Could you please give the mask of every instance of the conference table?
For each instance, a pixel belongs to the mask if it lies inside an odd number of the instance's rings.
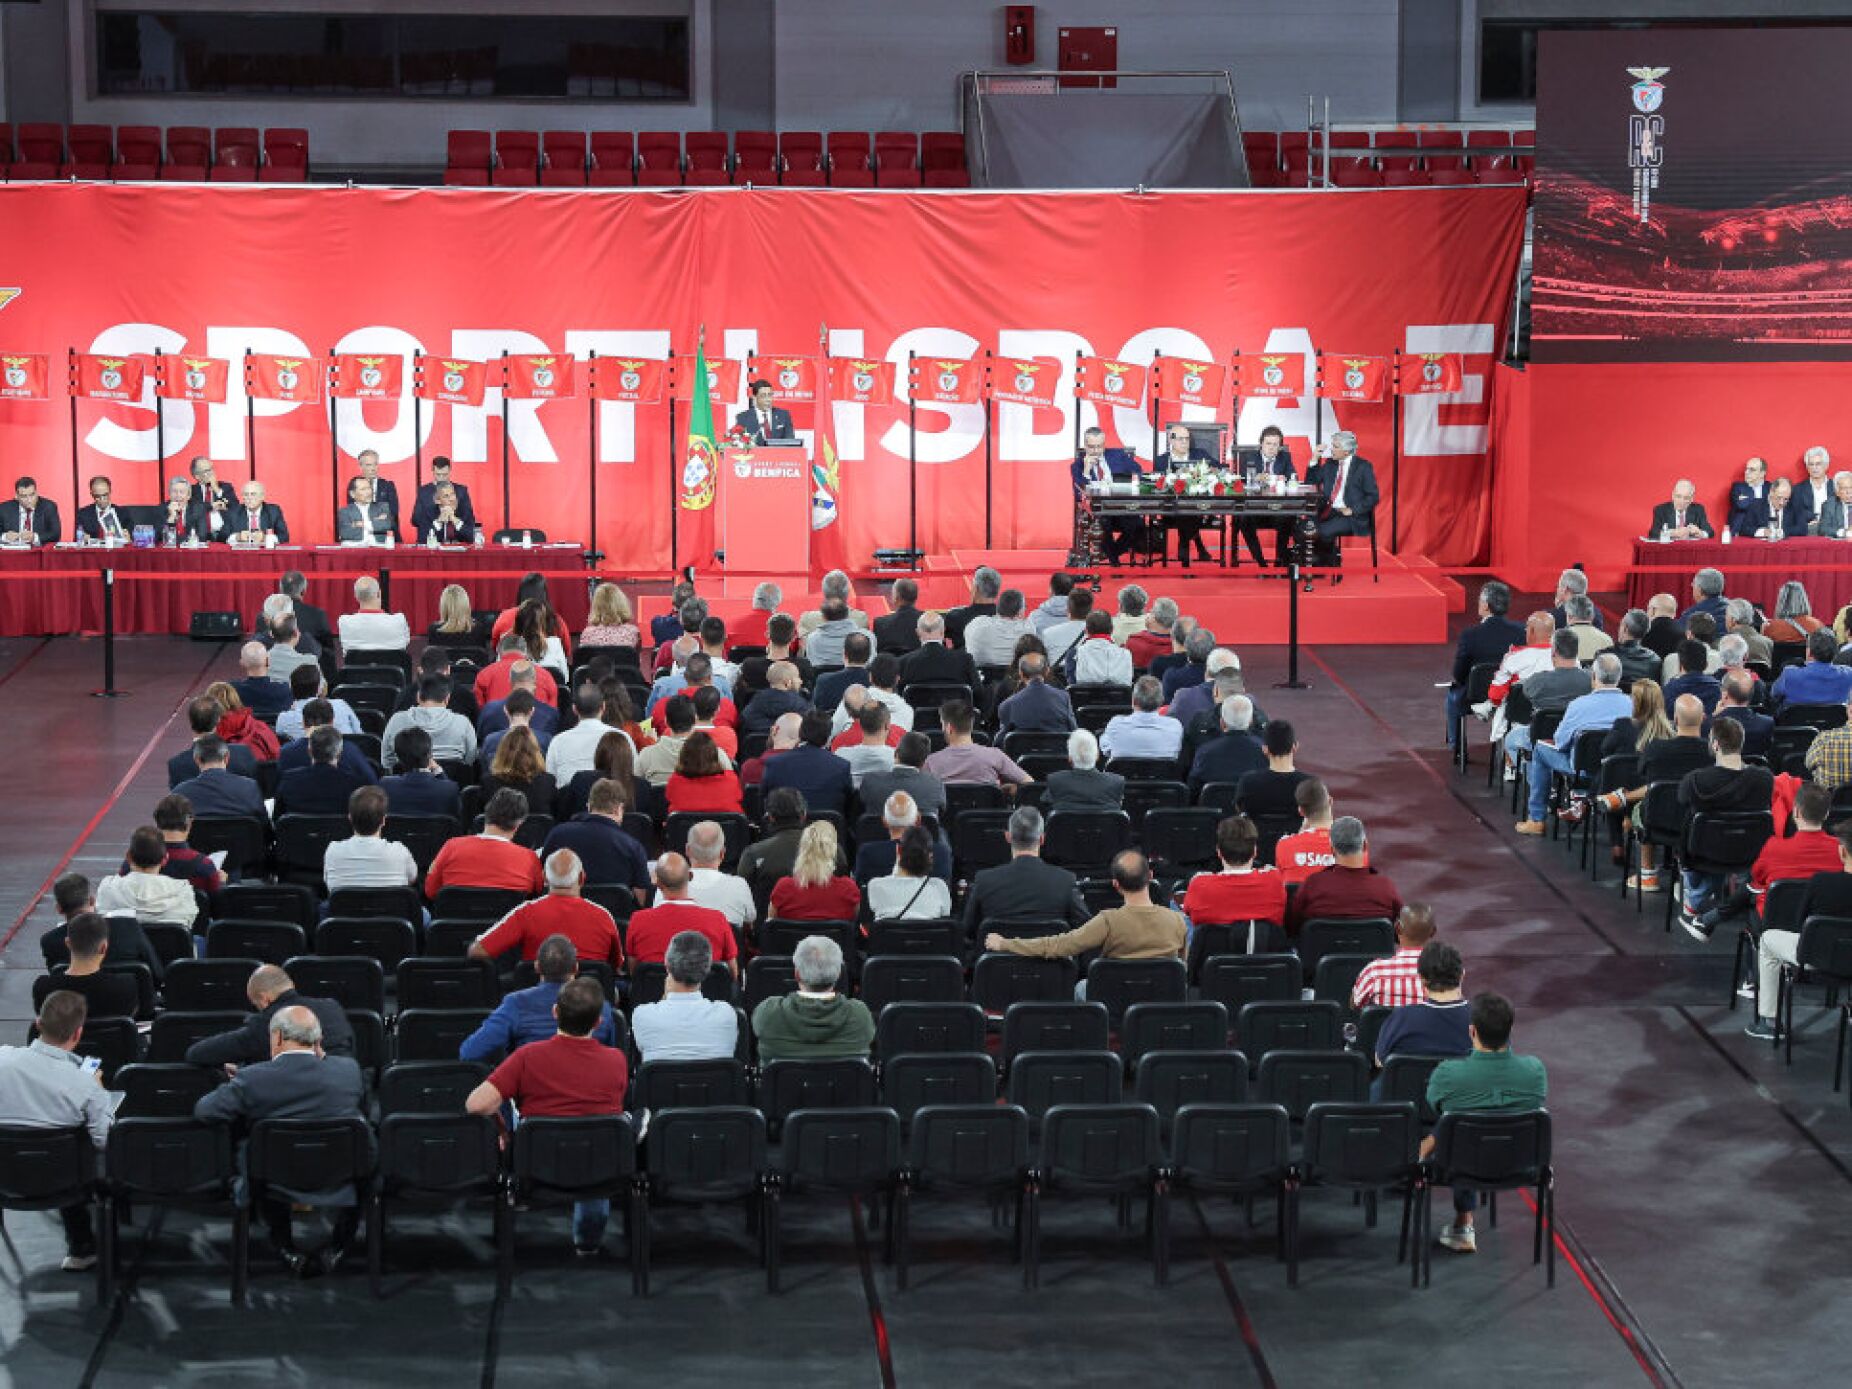
[[[438,547],[283,546],[267,550],[212,547],[147,549],[62,545],[30,550],[0,550],[0,636],[55,635],[104,629],[104,570],[114,574],[114,630],[118,633],[187,634],[194,612],[234,610],[249,624],[285,570],[298,569],[309,579],[305,599],[334,616],[356,610],[352,582],[363,574],[380,578],[389,610],[404,613],[415,635],[437,619],[439,594],[451,582],[463,585],[475,610],[498,610],[512,605],[521,576],[535,571],[548,577],[550,601],[574,632],[584,624],[589,606],[582,544],[554,543],[536,546]]]
[[[1102,531],[1110,523],[1140,522],[1151,532],[1162,533],[1190,523],[1220,535],[1222,567],[1239,562],[1237,548],[1240,523],[1253,522],[1260,526],[1294,528],[1317,515],[1321,500],[1315,488],[1305,487],[1286,492],[1253,491],[1217,496],[1179,494],[1164,488],[1134,491],[1085,491],[1076,510],[1073,549],[1077,561],[1092,565],[1106,564]],[[1169,565],[1167,546],[1148,555],[1148,561]],[[1181,561],[1184,568],[1190,567],[1186,550]]]
[[[1805,586],[1813,614],[1828,622],[1852,596],[1852,542],[1814,537],[1795,537],[1773,542],[1741,538],[1727,544],[1714,540],[1659,542],[1636,538],[1628,575],[1628,606],[1642,608],[1654,593],[1672,593],[1681,609],[1691,604],[1691,578],[1700,568],[1716,568],[1725,575],[1725,596],[1746,598],[1771,615],[1781,587],[1788,579],[1798,580]]]

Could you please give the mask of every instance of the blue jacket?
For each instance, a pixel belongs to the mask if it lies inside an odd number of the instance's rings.
[[[370,784],[378,784],[379,778],[367,756],[352,741],[344,741],[338,768]],[[298,738],[283,745],[276,762],[278,781],[292,771],[311,767],[307,738]]]
[[[1771,692],[1777,707],[1792,704],[1844,704],[1852,687],[1852,667],[1808,660],[1803,666],[1786,668],[1775,682]]]
[[[460,787],[447,776],[418,771],[385,778],[380,784],[387,794],[389,816],[446,816],[461,821]]]
[[[516,1048],[554,1035],[558,1029],[553,1012],[561,984],[542,982],[528,988],[512,992],[505,996],[490,1015],[460,1046],[459,1055],[462,1060],[492,1063]],[[592,1035],[606,1046],[616,1046],[616,1038],[609,1003]]]
[[[810,811],[826,810],[844,814],[852,788],[852,775],[847,761],[829,752],[804,743],[765,762],[763,782],[768,796],[774,789],[789,786],[801,792]]]
[[[1073,731],[1077,725],[1069,694],[1041,682],[1034,682],[1025,685],[1014,694],[1002,701],[998,708],[998,723],[1003,732],[1015,730],[1064,733]]]

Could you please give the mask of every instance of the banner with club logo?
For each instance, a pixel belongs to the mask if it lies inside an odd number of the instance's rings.
[[[13,353],[0,353],[0,399],[27,400],[43,400],[48,398],[49,372],[49,354]]]
[[[724,405],[741,399],[742,365],[740,361],[709,358],[703,358],[702,366],[710,399]],[[672,374],[675,400],[692,401],[699,376],[697,372],[697,357],[679,354],[673,360]]]
[[[912,362],[909,379],[909,396],[915,403],[970,404],[978,401],[982,392],[984,363],[980,359],[921,358]]]
[[[1400,395],[1451,394],[1461,390],[1464,373],[1464,359],[1458,352],[1397,353],[1396,390]]]
[[[323,370],[323,360],[309,356],[299,357],[252,353],[244,358],[246,393],[253,398],[301,404],[320,402]]]
[[[1246,399],[1300,399],[1306,397],[1304,357],[1298,353],[1267,353],[1240,356],[1236,363],[1238,393]]]
[[[509,400],[546,400],[570,398],[575,395],[575,358],[562,354],[523,354],[508,356],[503,362],[504,377],[503,388]]]
[[[416,360],[415,393],[420,398],[432,402],[475,407],[482,405],[488,382],[488,367],[484,362],[425,356]]]
[[[155,358],[155,388],[157,396],[172,400],[222,404],[227,399],[231,364],[227,360],[193,356],[164,354]]]
[[[755,355],[748,360],[749,381],[763,380],[771,384],[774,402],[779,404],[812,403],[817,399],[817,363],[814,358],[802,356]]]
[[[1321,355],[1321,369],[1318,394],[1321,398],[1358,402],[1380,402],[1384,397],[1389,371],[1389,357],[1328,352]]]
[[[661,359],[613,357],[594,357],[587,363],[588,393],[592,398],[601,400],[653,404],[661,399],[668,362]]]
[[[1143,407],[1146,368],[1139,364],[1092,356],[1082,356],[1077,364],[1076,393],[1080,400],[1129,409],[1139,409]]]
[[[367,400],[397,399],[402,395],[404,360],[400,355],[340,354],[333,359],[330,392],[334,397]]]
[[[142,393],[146,369],[145,360],[134,356],[116,356],[101,354],[78,354],[75,359],[71,393],[79,397],[97,400],[137,401]]]
[[[1056,393],[1061,383],[1064,364],[1054,357],[1037,357],[1032,359],[997,357],[991,366],[992,398],[998,402],[1047,407],[1057,405]]]
[[[847,358],[831,358],[829,391],[833,403],[886,406],[893,403],[896,373],[894,363],[882,360]]]
[[[1168,356],[1162,356],[1154,361],[1152,369],[1152,394],[1157,400],[1179,404],[1219,408],[1225,397],[1227,371],[1220,363]]]

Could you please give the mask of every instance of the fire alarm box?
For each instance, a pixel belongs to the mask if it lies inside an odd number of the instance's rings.
[[[1035,7],[1031,5],[1008,5],[1004,7],[1005,29],[1005,62],[1010,65],[1033,65],[1035,53]]]
[[[1109,73],[1117,70],[1117,27],[1062,27],[1058,34],[1058,68],[1061,73],[1060,86],[1064,88],[1085,87],[1116,87],[1116,77],[1069,76],[1064,74],[1079,72]]]

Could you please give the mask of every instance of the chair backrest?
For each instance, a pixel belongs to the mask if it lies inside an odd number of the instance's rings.
[[[1097,959],[1089,967],[1087,973],[1087,998],[1104,1004],[1116,1026],[1128,1008],[1137,1003],[1182,1003],[1187,992],[1187,969],[1182,959]]]
[[[1295,1119],[1303,1119],[1312,1105],[1321,1102],[1361,1102],[1366,1098],[1369,1079],[1369,1061],[1356,1052],[1276,1049],[1260,1057],[1256,1096],[1261,1102],[1282,1104]]]
[[[501,1175],[501,1154],[497,1119],[490,1115],[402,1111],[384,1115],[378,1131],[378,1171],[383,1193],[410,1192],[422,1195],[458,1197],[473,1194],[498,1194]]]
[[[1191,1103],[1178,1108],[1171,1126],[1169,1151],[1173,1168],[1182,1179],[1191,1183],[1238,1188],[1278,1183],[1286,1177],[1290,1165],[1291,1117],[1279,1105],[1240,1103]]]
[[[1004,1186],[1019,1182],[1029,1161],[1030,1116],[1020,1106],[985,1103],[974,1105],[927,1105],[914,1113],[909,1135],[908,1166],[921,1183],[972,1186]]]
[[[1228,1049],[1148,1050],[1137,1059],[1134,1074],[1134,1098],[1155,1107],[1167,1128],[1180,1107],[1192,1104],[1245,1102],[1249,1088],[1249,1068],[1245,1055]]]
[[[1303,923],[1298,936],[1298,953],[1308,978],[1315,977],[1318,961],[1328,954],[1357,954],[1373,957],[1393,955],[1395,947],[1394,926],[1387,918],[1357,919],[1314,918]]]
[[[168,1009],[188,1011],[219,1010],[251,1010],[246,990],[250,975],[262,962],[253,958],[225,958],[221,959],[179,959],[167,964],[163,986],[163,997]]]
[[[1028,1001],[1066,1001],[1072,999],[1077,967],[1073,960],[1045,959],[1001,953],[986,953],[975,962],[971,984],[971,997],[990,1017],[1003,1016],[1012,1004]]]
[[[1119,1023],[1120,1050],[1128,1066],[1135,1066],[1144,1054],[1154,1051],[1220,1051],[1228,1048],[1229,1016],[1224,1004],[1212,999],[1192,1002],[1174,1001],[1134,1003],[1126,1009]]]
[[[757,1104],[771,1123],[776,1125],[787,1115],[799,1109],[835,1108],[869,1106],[876,1102],[876,1074],[870,1062],[860,1058],[831,1058],[827,1059],[786,1059],[767,1062],[761,1069],[758,1086]]]
[[[285,967],[297,989],[306,996],[331,998],[348,1010],[358,1009],[380,1013],[384,1011],[384,974],[377,958],[361,955],[311,955],[291,958]]]
[[[950,783],[945,786],[945,808],[942,818],[949,824],[956,824],[959,817],[968,812],[1007,810],[1008,802],[1000,786],[972,783]],[[1007,813],[1004,820],[1007,826]]]
[[[1021,1106],[1038,1119],[1058,1104],[1117,1104],[1123,1091],[1123,1066],[1118,1056],[1110,1051],[1075,1051],[1027,1051],[1010,1060],[1007,1087],[1007,1101]]]
[[[403,1061],[384,1067],[378,1085],[378,1098],[381,1116],[399,1113],[454,1114],[461,1112],[465,1098],[488,1074],[488,1067],[478,1061],[449,1060]]]
[[[750,1087],[745,1067],[735,1058],[645,1061],[634,1073],[626,1099],[632,1108],[659,1111],[674,1108],[699,1108],[747,1105],[750,1101]]]
[[[309,953],[308,942],[301,927],[290,923],[257,921],[219,920],[208,926],[206,936],[206,956],[210,959],[253,959],[264,963],[280,965],[290,958]]]
[[[396,1061],[448,1060],[458,1057],[460,1045],[487,1017],[490,1010],[482,1008],[435,1009],[413,1008],[398,1012],[396,1030]]]
[[[1336,1001],[1347,1007],[1355,984],[1362,971],[1378,956],[1360,953],[1325,954],[1320,958],[1314,972],[1313,991],[1315,999]]]
[[[419,816],[389,815],[384,826],[384,834],[387,839],[403,844],[412,855],[421,873],[425,872],[446,842],[462,834],[460,821],[448,816]]]
[[[633,961],[631,967],[630,1003],[633,1008],[662,1000],[666,992],[666,966],[661,962]],[[714,1001],[733,1002],[734,982],[729,964],[715,960],[702,986],[702,996]]]
[[[220,889],[214,905],[214,913],[218,918],[293,923],[307,932],[312,931],[318,919],[316,899],[313,889],[303,884],[231,883]]]
[[[1295,954],[1282,952],[1271,954],[1215,954],[1203,960],[1199,975],[1200,997],[1221,1002],[1236,1016],[1247,1003],[1262,1001],[1291,1002],[1300,998],[1303,965]]]
[[[494,963],[485,959],[412,957],[400,961],[396,968],[396,1001],[399,1009],[491,1009],[498,1000],[500,990]]]
[[[326,850],[331,843],[351,837],[353,829],[346,815],[316,815],[291,813],[279,816],[275,822],[278,861],[285,869],[319,879]]]
[[[1223,813],[1211,807],[1156,806],[1144,812],[1140,828],[1141,843],[1150,858],[1169,872],[1213,869],[1218,862],[1214,835]]]
[[[1678,796],[1679,783],[1674,780],[1649,784],[1641,808],[1641,831],[1644,842],[1666,845],[1678,845],[1682,839],[1686,816]]]
[[[785,1119],[780,1156],[781,1171],[790,1182],[850,1190],[865,1190],[891,1183],[900,1164],[900,1122],[893,1109],[870,1106],[846,1108],[800,1109]]]
[[[1441,1114],[1434,1132],[1436,1143],[1433,1158],[1437,1170],[1459,1185],[1485,1191],[1535,1185],[1552,1160],[1552,1125],[1549,1111],[1540,1109],[1515,1113],[1462,1112]]]
[[[1103,1051],[1108,1048],[1111,1031],[1111,1018],[1105,1006],[1096,1000],[1075,1001],[1070,998],[1066,1000],[1024,1001],[1011,1004],[1003,1014],[1002,1055],[1006,1067],[1018,1054],[1037,1051]]]
[[[1810,973],[1824,978],[1852,980],[1852,918],[1812,914],[1801,924],[1795,959]]]
[[[1395,1054],[1384,1059],[1384,1063],[1373,1092],[1381,1101],[1410,1103],[1415,1105],[1425,1124],[1431,1126],[1436,1117],[1426,1098],[1428,1081],[1435,1069],[1445,1057],[1408,1054]],[[1360,1048],[1360,1054],[1369,1054]]]
[[[67,1129],[0,1127],[0,1209],[49,1209],[79,1203],[87,1198],[96,1174],[96,1152],[89,1133],[84,1128]]]
[[[118,1120],[131,1117],[190,1117],[196,1102],[220,1083],[220,1074],[210,1069],[178,1063],[136,1063],[123,1066],[117,1071],[111,1088],[121,1092],[123,1099],[117,1111]]]
[[[876,1018],[876,1054],[885,1060],[904,1054],[982,1051],[985,1045],[986,1023],[983,1011],[975,1002],[890,1002]]]
[[[804,920],[790,921],[771,918],[761,922],[758,932],[760,945],[769,953],[781,956],[793,954],[797,945],[810,935],[820,935],[832,940],[843,950],[846,970],[857,949],[859,929],[855,922],[848,920]]]
[[[202,816],[194,819],[188,835],[188,846],[208,855],[222,850],[227,854],[224,862],[227,873],[236,876],[262,875],[267,849],[263,827],[254,818],[247,816],[212,817]]]
[[[104,1167],[112,1190],[118,1195],[144,1201],[230,1199],[235,1172],[231,1128],[221,1124],[207,1124],[193,1120],[189,1115],[120,1116],[110,1130]]]
[[[980,1050],[955,1053],[904,1053],[888,1057],[881,1067],[881,1092],[883,1101],[897,1113],[905,1126],[920,1108],[931,1105],[972,1105],[994,1103],[997,1093],[997,1069],[992,1057]]]
[[[1341,1044],[1342,1008],[1330,1000],[1308,1001],[1261,1000],[1244,1004],[1237,1010],[1235,1031],[1238,1044],[1254,1061],[1274,1049],[1316,1050],[1340,1048]]]
[[[972,878],[981,870],[1009,862],[1011,851],[1007,839],[1007,828],[1011,812],[998,809],[967,810],[956,819],[951,819],[948,803],[948,821],[957,875],[963,878]]]
[[[698,823],[711,819],[721,827],[725,836],[725,849],[722,865],[723,872],[734,872],[752,837],[751,824],[743,813],[679,812],[667,815],[662,832],[665,852],[685,853],[689,831]]]
[[[1302,1163],[1307,1180],[1324,1184],[1373,1190],[1409,1179],[1415,1171],[1422,1130],[1416,1106],[1405,1102],[1377,1103],[1320,1101],[1306,1111]]]
[[[494,922],[527,899],[521,892],[512,890],[461,886],[445,886],[432,901],[432,918],[453,918]]]
[[[1803,923],[1802,911],[1811,883],[1809,878],[1775,880],[1770,883],[1763,900],[1762,931],[1776,929],[1799,932]]]
[[[1692,816],[1686,826],[1683,859],[1694,871],[1723,872],[1746,870],[1753,865],[1762,848],[1775,832],[1772,815],[1769,811],[1740,812],[1701,812]]]
[[[1044,858],[1051,863],[1072,868],[1105,870],[1115,856],[1131,844],[1131,818],[1123,811],[1056,811],[1045,820]]]
[[[525,1118],[515,1127],[511,1166],[511,1194],[515,1199],[561,1201],[609,1197],[627,1189],[637,1170],[636,1131],[627,1116],[600,1116]]]
[[[860,984],[860,998],[877,1017],[888,1004],[901,1002],[956,1003],[964,1001],[964,966],[955,955],[936,956],[884,955],[869,959],[863,965]]]
[[[265,1119],[253,1125],[246,1148],[247,1175],[258,1191],[273,1185],[290,1193],[314,1193],[328,1191],[367,1179],[375,1167],[375,1150],[372,1130],[365,1120],[357,1116],[338,1119]]]
[[[364,956],[376,961],[382,971],[395,971],[400,961],[418,954],[418,933],[411,920],[380,917],[346,918],[331,915],[318,926],[315,933],[316,954],[336,956]]]
[[[1159,1115],[1150,1105],[1135,1103],[1058,1103],[1044,1114],[1040,1150],[1040,1168],[1047,1183],[1086,1186],[1124,1186],[1149,1181],[1161,1161]]]
[[[742,1006],[750,1016],[759,1004],[767,998],[780,996],[795,991],[797,986],[792,958],[788,955],[757,955],[747,964],[742,1002]]]
[[[863,951],[867,956],[898,955],[925,956],[958,956],[965,945],[961,923],[948,920],[894,920],[873,923],[863,943]]]
[[[723,1199],[755,1193],[767,1165],[767,1124],[761,1111],[747,1106],[715,1106],[699,1108],[672,1109],[651,1117],[648,1172],[652,1194],[683,1199]]]
[[[148,1037],[148,1061],[164,1063],[182,1063],[186,1052],[194,1042],[241,1027],[249,1013],[226,1010],[200,1011],[168,1010],[156,1016]],[[93,1030],[93,1024],[86,1024],[84,1041],[90,1040]]]

